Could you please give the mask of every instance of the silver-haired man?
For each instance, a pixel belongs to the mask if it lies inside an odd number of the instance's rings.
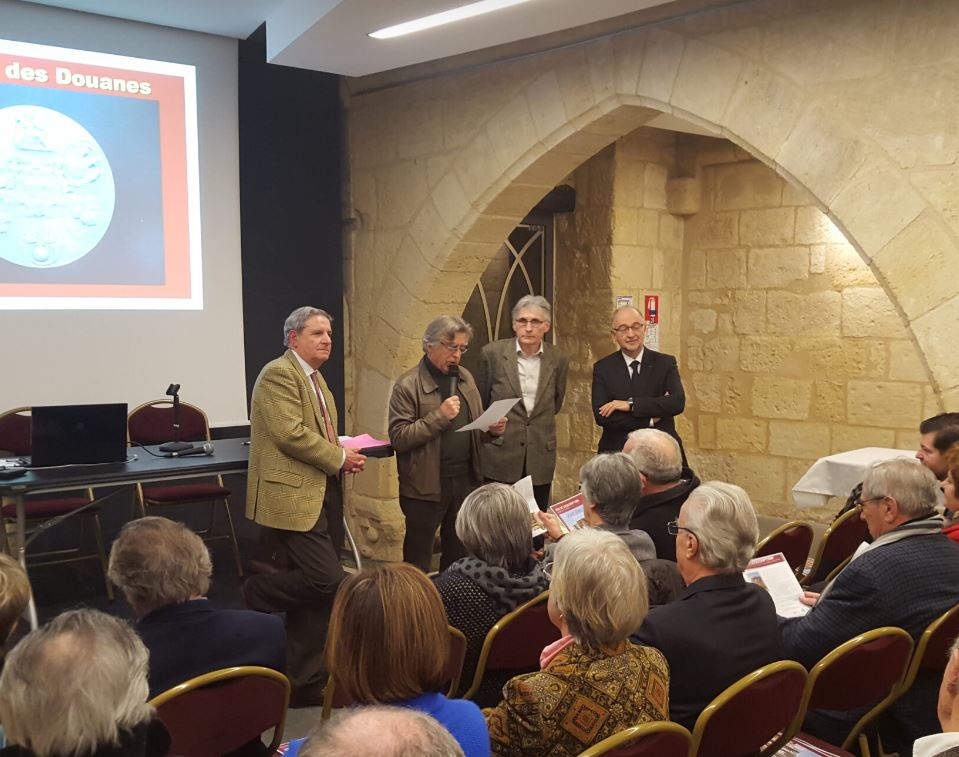
[[[527,295],[518,300],[512,311],[512,325],[515,337],[491,342],[482,348],[480,369],[477,379],[482,400],[487,405],[496,400],[519,397],[523,400],[512,407],[507,416],[511,420],[503,436],[483,446],[483,472],[486,480],[511,484],[528,475],[532,477],[534,495],[541,511],[549,505],[550,492],[556,461],[556,417],[564,402],[569,362],[569,356],[544,339],[551,328],[551,306],[543,296]]]
[[[678,518],[681,507],[689,495],[701,482],[691,470],[686,469],[687,475],[683,475],[682,453],[678,443],[671,435],[656,429],[637,429],[629,434],[623,451],[633,459],[639,469],[643,485],[642,494],[630,523],[630,528],[643,530],[651,535],[658,558],[676,561],[675,540],[667,531],[666,527],[668,523]]]
[[[30,757],[60,757],[64,755],[142,755],[149,757],[167,754],[170,738],[161,722],[153,718],[153,710],[147,703],[148,690],[147,671],[149,658],[147,649],[130,626],[120,619],[92,609],[67,611],[24,637],[8,656],[0,680],[0,717],[9,747],[3,752]]]
[[[463,751],[451,733],[430,715],[404,707],[368,706],[339,711],[314,735],[307,740],[299,753],[303,757],[463,757]]]
[[[477,430],[457,433],[483,413],[483,405],[472,375],[459,365],[472,337],[472,327],[461,318],[444,314],[427,325],[422,341],[424,356],[419,363],[396,379],[389,405],[389,437],[395,451],[399,482],[400,505],[406,520],[406,532],[403,549],[404,560],[426,571],[431,569],[433,540],[438,526],[441,534],[441,570],[466,554],[455,532],[456,515],[466,495],[482,483],[480,451],[484,439],[503,434],[508,420],[502,418],[485,434]]]
[[[670,666],[670,719],[691,729],[700,713],[713,698],[741,677],[766,664],[784,658],[773,601],[764,589],[744,580],[742,572],[754,553],[759,533],[757,520],[751,501],[743,488],[715,480],[699,486],[682,505],[678,519],[669,525],[675,539],[677,560],[686,588],[677,601],[652,610],[634,639],[640,643],[661,649]]]

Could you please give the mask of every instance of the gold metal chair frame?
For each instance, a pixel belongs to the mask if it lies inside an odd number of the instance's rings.
[[[629,746],[634,742],[642,739],[660,734],[669,733],[685,738],[688,748],[691,741],[691,733],[682,725],[668,721],[657,721],[627,728],[595,744],[579,754],[579,757],[597,757],[611,753],[617,749]]]
[[[834,521],[826,530],[820,539],[816,549],[816,553],[811,566],[808,576],[803,576],[800,580],[801,584],[806,585],[811,578],[815,576],[822,561],[826,546],[830,536],[850,519],[854,518],[858,519],[860,514],[858,508],[853,508]],[[848,563],[851,559],[852,554],[830,571],[824,579],[827,582],[832,580]]]
[[[478,691],[482,683],[491,649],[497,635],[520,615],[541,603],[548,601],[549,592],[548,590],[529,600],[498,620],[487,633],[479,656],[471,685],[463,695],[463,699],[471,699]]]
[[[922,666],[922,662],[932,638],[942,626],[951,620],[959,611],[959,604],[945,613],[929,624],[916,643],[913,655],[899,689],[898,696],[905,694],[912,686]],[[948,660],[943,658],[943,668]]]
[[[194,690],[238,678],[251,677],[261,677],[271,679],[282,685],[284,689],[284,702],[283,713],[278,723],[275,727],[272,740],[264,753],[271,755],[275,753],[282,740],[288,711],[291,689],[290,681],[284,674],[269,668],[258,666],[237,666],[211,672],[195,677],[168,690],[151,699],[148,704],[157,708],[182,695]]]

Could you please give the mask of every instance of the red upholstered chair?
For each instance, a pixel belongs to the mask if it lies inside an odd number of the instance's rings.
[[[446,688],[447,696],[453,697],[459,685],[467,647],[467,641],[465,635],[458,629],[452,626],[447,626],[450,634],[450,644],[446,670],[448,683]],[[350,706],[356,703],[341,689],[336,689],[332,677],[328,681],[324,691],[323,706],[320,719],[324,721],[330,718],[332,710]]]
[[[241,559],[229,502],[231,491],[225,487],[221,476],[217,476],[208,481],[202,480],[179,484],[145,485],[137,484],[137,504],[141,515],[146,515],[148,508],[209,503],[210,509],[210,520],[207,528],[197,532],[208,541],[229,539],[232,544],[238,575],[243,576]],[[130,442],[142,445],[160,445],[173,439],[173,415],[172,400],[160,399],[140,405],[128,415],[128,433]],[[180,401],[179,405],[180,441],[195,442],[207,442],[211,439],[208,419],[204,411],[197,406]],[[213,536],[217,504],[222,504],[228,527],[229,533]]]
[[[77,516],[80,525],[77,547],[37,553],[29,556],[29,565],[39,566],[89,560],[98,560],[101,566],[109,599],[113,599],[113,589],[107,577],[107,560],[100,521],[100,507],[93,504]],[[61,516],[68,515],[90,504],[94,499],[93,490],[87,487],[73,495],[57,496],[41,496],[26,499],[24,505],[28,535],[31,527]],[[31,419],[29,407],[20,407],[0,414],[0,456],[29,456],[31,452]],[[13,554],[5,523],[16,518],[16,506],[11,503],[2,507],[3,528],[2,541],[4,551]],[[82,528],[85,523],[91,523],[96,545],[96,554],[83,554],[80,548],[82,541]]]
[[[812,543],[814,535],[812,527],[807,523],[799,521],[791,521],[777,528],[758,543],[754,557],[762,557],[782,552],[787,562],[798,576],[801,572],[807,559]]]
[[[161,694],[150,701],[170,734],[172,741],[169,753],[183,757],[205,757],[228,754],[259,738],[267,731],[273,730],[271,743],[262,754],[274,754],[282,740],[290,694],[290,683],[282,673],[264,667],[243,666],[219,670],[196,677]]]
[[[831,580],[848,563],[856,549],[864,540],[867,532],[865,523],[861,520],[859,509],[853,508],[834,521],[824,533],[820,540],[816,555],[808,573],[802,578],[801,583],[806,586],[823,581]]]
[[[910,689],[921,670],[944,671],[948,660],[948,654],[952,643],[959,634],[959,604],[932,622],[926,629],[918,641],[898,695],[901,696]]]
[[[862,757],[868,757],[870,750],[864,731],[899,695],[913,649],[913,641],[907,632],[898,627],[882,627],[859,635],[842,644],[825,656],[810,670],[803,701],[803,713],[812,710],[853,711],[869,708],[856,723],[841,746],[843,750],[857,746]],[[807,735],[800,733],[799,738],[808,739]]]
[[[807,671],[795,661],[779,661],[765,666],[737,681],[716,697],[701,713],[694,726],[689,754],[699,757],[743,757],[757,755],[761,757],[773,754],[797,732],[803,713],[801,706]]]
[[[678,724],[666,721],[658,721],[628,728],[605,739],[580,753],[579,757],[598,757],[602,755],[609,757],[688,757],[691,737],[687,729]]]
[[[520,606],[499,620],[488,632],[481,649],[472,683],[463,696],[467,699],[473,698],[480,689],[486,671],[505,671],[513,675],[536,671],[539,667],[540,655],[544,647],[560,638],[560,632],[549,620],[547,610],[548,590]]]

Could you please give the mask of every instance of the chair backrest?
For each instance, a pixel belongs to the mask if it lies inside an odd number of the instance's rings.
[[[216,754],[227,754],[259,738],[265,732],[273,728],[272,744],[264,754],[273,754],[282,739],[290,693],[290,684],[285,675],[271,669],[254,666],[244,666],[224,669],[198,676],[159,695],[150,702],[169,732],[172,740],[170,753],[186,757],[205,757]]]
[[[796,661],[779,661],[767,665],[745,676],[716,697],[703,711],[698,718],[692,733],[692,743],[689,754],[699,757],[737,757],[772,754],[798,731],[803,712],[801,706],[807,671]]]
[[[517,608],[499,620],[488,632],[481,649],[472,683],[463,698],[472,698],[480,688],[486,670],[507,671],[517,674],[538,670],[541,652],[546,646],[560,638],[560,632],[549,619],[547,605],[549,592],[545,591]]]
[[[446,672],[446,692],[449,697],[453,697],[459,686],[464,661],[467,649],[467,640],[464,634],[458,629],[452,626],[448,626],[450,641]],[[324,690],[323,705],[321,715],[322,720],[328,720],[333,710],[349,706],[355,703],[342,689],[336,687],[331,676]]]
[[[628,728],[609,737],[580,753],[579,757],[596,757],[601,754],[610,757],[688,757],[691,737],[688,730],[681,725],[667,721],[658,721]]]
[[[900,695],[906,692],[912,685],[921,669],[934,670],[944,670],[948,661],[948,655],[952,643],[959,634],[959,604],[932,622],[921,635],[916,645],[915,650],[900,689]]]
[[[842,746],[847,749],[856,742],[859,733],[885,709],[898,695],[913,650],[913,640],[905,630],[895,627],[882,627],[859,635],[840,645],[825,656],[811,668],[804,693],[804,710],[822,709],[847,712],[858,711],[868,708],[850,732]]]
[[[811,567],[808,578],[810,582],[831,578],[836,568],[844,565],[863,541],[867,532],[866,526],[860,517],[860,511],[856,508],[852,508],[834,521],[824,533],[819,543],[816,556]],[[830,566],[824,576],[818,575],[824,566]]]
[[[801,570],[807,560],[814,536],[813,528],[807,523],[800,521],[790,521],[774,530],[758,544],[754,556],[762,557],[782,552],[787,562],[794,571]]]
[[[173,414],[172,399],[159,399],[140,405],[130,412],[128,419],[128,432],[130,441],[141,444],[162,444],[173,440]],[[205,412],[197,406],[180,401],[179,405],[180,441],[194,442],[210,440],[209,425]]]
[[[31,454],[31,418],[30,414],[31,408],[27,407],[18,407],[0,414],[0,450],[15,456],[24,456]]]

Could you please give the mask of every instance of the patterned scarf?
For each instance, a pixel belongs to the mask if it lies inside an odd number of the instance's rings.
[[[521,604],[537,596],[548,588],[548,581],[539,562],[530,560],[531,566],[529,571],[524,574],[509,573],[506,569],[491,565],[473,555],[457,560],[448,567],[449,571],[467,578],[475,583],[494,600],[497,611],[505,614],[512,611]]]

